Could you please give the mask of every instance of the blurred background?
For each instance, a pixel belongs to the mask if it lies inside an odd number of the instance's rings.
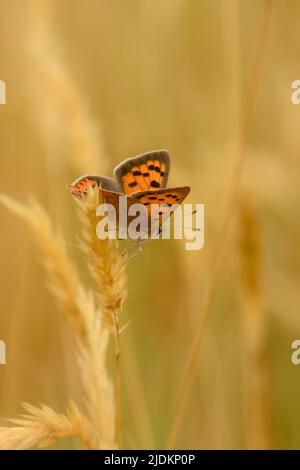
[[[263,0],[60,0],[0,0],[0,79],[7,83],[7,105],[0,105],[0,131],[1,191],[25,203],[31,195],[45,206],[66,237],[70,253],[76,260],[84,281],[90,282],[77,242],[78,226],[73,203],[65,186],[83,173],[112,174],[113,167],[125,158],[153,149],[168,148],[172,161],[169,185],[190,185],[192,189],[187,203],[205,203],[205,247],[201,252],[184,251],[184,241],[157,241],[147,244],[142,254],[130,261],[129,296],[121,322],[132,321],[122,335],[122,401],[125,445],[129,448],[164,448],[176,410],[176,396],[193,336],[202,314],[202,301],[211,279],[213,258],[221,237],[222,223],[238,149],[244,105],[253,71],[264,8]],[[300,107],[291,103],[291,82],[300,78],[299,44],[300,38],[300,3],[296,0],[274,0],[251,121],[245,148],[246,161],[235,214],[224,253],[223,266],[197,358],[194,381],[175,447],[205,449],[300,448],[299,421],[300,367],[291,364],[291,341],[300,338],[299,280],[300,274],[299,214],[300,181],[299,166],[300,138]],[[20,402],[45,403],[62,412],[70,396],[79,401],[81,396],[72,331],[60,316],[56,302],[48,291],[32,235],[23,223],[1,208],[0,337],[7,344],[7,365],[0,365],[0,418],[13,417],[21,411]],[[56,443],[56,448],[74,448],[74,441]]]

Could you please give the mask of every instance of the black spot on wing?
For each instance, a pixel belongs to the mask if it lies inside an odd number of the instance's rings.
[[[150,182],[150,186],[154,188],[160,188],[160,183],[154,180]]]
[[[129,187],[133,187],[137,186],[137,183],[134,181],[128,184]]]

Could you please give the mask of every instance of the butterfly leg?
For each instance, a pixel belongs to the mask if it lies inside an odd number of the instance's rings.
[[[129,260],[130,259],[131,259],[138,255],[138,254],[142,252],[144,245],[147,240],[143,239],[137,239],[127,248],[122,252],[122,256],[127,256]]]

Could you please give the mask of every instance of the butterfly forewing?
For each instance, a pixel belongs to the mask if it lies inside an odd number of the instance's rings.
[[[168,152],[164,150],[150,152],[128,159],[115,168],[114,173],[117,180],[122,187],[125,194],[131,195],[137,192],[165,188],[167,184],[170,167],[170,158]]]
[[[69,189],[74,196],[81,196],[81,194],[86,194],[88,186],[95,186],[97,185],[102,188],[109,191],[119,192],[119,194],[122,190],[118,182],[109,177],[93,175],[85,175],[78,178],[69,185]]]

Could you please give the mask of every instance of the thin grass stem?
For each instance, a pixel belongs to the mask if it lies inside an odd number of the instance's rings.
[[[223,262],[224,254],[229,231],[232,223],[237,201],[239,191],[242,172],[245,160],[247,139],[252,118],[254,106],[257,94],[258,85],[260,80],[264,54],[271,15],[273,0],[265,0],[263,15],[257,46],[253,71],[249,91],[246,98],[244,109],[244,118],[242,122],[240,133],[237,159],[233,172],[226,210],[220,233],[220,241],[217,246],[217,250],[213,262],[213,266],[211,278],[202,301],[201,310],[202,314],[196,327],[195,332],[187,357],[176,403],[176,412],[167,441],[166,448],[173,448],[176,444],[183,421],[194,377],[197,358],[203,335],[208,321],[215,292],[218,282]]]

